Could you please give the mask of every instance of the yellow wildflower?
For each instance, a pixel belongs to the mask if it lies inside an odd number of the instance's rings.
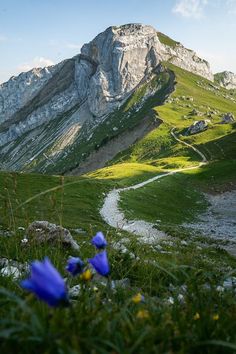
[[[213,317],[212,317],[214,321],[218,321],[219,319],[219,315],[218,314],[214,314]]]
[[[139,293],[137,294],[132,297],[132,301],[136,304],[137,304],[143,301],[144,299],[143,295],[140,294],[142,293]]]
[[[92,276],[92,273],[90,269],[87,269],[87,270],[83,272],[80,276],[81,279],[85,281],[87,281],[91,280]]]
[[[150,316],[148,311],[146,310],[139,310],[137,313],[136,317],[139,319],[148,319]]]
[[[199,320],[200,319],[200,315],[197,311],[193,318],[195,320]]]

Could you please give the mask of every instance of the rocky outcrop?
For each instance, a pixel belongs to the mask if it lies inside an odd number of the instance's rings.
[[[209,125],[210,121],[211,120],[199,120],[201,121],[196,121],[187,129],[187,133],[185,134],[190,135],[191,135],[199,133],[207,129]]]
[[[209,64],[205,60],[201,59],[192,51],[177,43],[175,47],[169,46],[162,43],[159,39],[158,34],[154,28],[150,26],[144,26],[140,24],[131,24],[118,27],[110,27],[104,32],[100,34],[92,41],[82,47],[81,53],[86,55],[98,64],[97,70],[94,76],[90,80],[88,97],[90,109],[94,115],[99,116],[107,113],[107,109],[114,108],[114,104],[117,105],[117,101],[123,100],[141,81],[147,75],[157,66],[160,61],[168,61],[182,68],[202,76],[213,81],[213,74],[211,73]]]
[[[214,79],[216,83],[217,83],[221,86],[226,88],[227,89],[236,89],[236,74],[233,73],[229,71],[223,71],[225,72],[218,73],[214,75]]]
[[[186,48],[181,44],[176,44],[175,48],[166,45],[162,45],[162,50],[161,52],[162,56],[162,60],[168,61],[177,66],[212,81],[215,79],[210,69],[210,64],[206,60],[199,58],[195,52]]]
[[[47,148],[58,146],[58,154],[65,147],[80,139],[82,132],[82,127],[87,126],[83,133],[88,138],[92,133],[93,129],[106,119],[109,114],[120,107],[141,85],[149,81],[157,67],[161,70],[160,62],[167,60],[174,64],[211,80],[213,79],[208,63],[196,56],[194,52],[173,41],[175,45],[170,45],[161,41],[156,30],[152,27],[139,24],[131,24],[118,27],[110,27],[82,47],[81,54],[50,67],[42,69],[35,69],[12,78],[6,83],[0,85],[0,159],[3,164],[1,168],[11,168],[15,169],[32,162]],[[9,151],[15,156],[4,165],[4,158],[8,159]],[[36,149],[39,136],[43,142],[41,149]],[[50,164],[50,157],[45,156],[46,161]],[[20,146],[24,141],[24,147]]]
[[[235,122],[235,118],[233,114],[231,113],[225,113],[227,114],[223,115],[221,123],[224,124],[234,123]]]
[[[63,63],[57,65],[44,68],[35,68],[30,71],[22,73],[16,77],[14,76],[10,78],[10,80],[0,85],[0,124],[7,120],[16,112],[32,99],[49,80],[61,67]]]
[[[57,246],[60,244],[67,248],[71,248],[77,250],[79,249],[79,245],[75,241],[70,233],[70,231],[58,225],[53,224],[46,221],[36,221],[31,223],[26,231],[28,238],[29,243],[38,244],[48,244],[53,246]]]

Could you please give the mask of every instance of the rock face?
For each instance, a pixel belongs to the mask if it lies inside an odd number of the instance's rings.
[[[222,118],[222,119],[221,123],[224,124],[234,123],[235,122],[235,118],[233,114],[231,113],[226,113]]]
[[[207,129],[210,122],[210,120],[201,120],[199,121],[195,121],[187,130],[187,135],[190,135],[199,133]]]
[[[81,48],[81,54],[50,67],[42,69],[34,69],[11,79],[0,86],[0,159],[4,169],[19,169],[23,166],[30,165],[38,156],[52,147],[59,155],[67,146],[72,146],[74,142],[80,138],[82,130],[86,127],[84,134],[86,138],[90,137],[95,127],[105,120],[109,114],[121,106],[140,85],[148,81],[151,77],[154,69],[163,61],[168,61],[180,67],[209,79],[214,80],[209,65],[205,60],[201,59],[192,51],[187,49],[177,42],[173,45],[168,45],[160,40],[157,31],[152,27],[139,24],[131,24],[118,27],[110,27]],[[45,164],[50,164],[54,155],[48,156],[44,153]],[[42,148],[38,148],[41,144]]]
[[[214,80],[221,86],[226,88],[227,89],[236,89],[236,74],[233,73],[229,71],[223,71],[225,72],[218,73],[214,75]]]
[[[35,68],[30,71],[22,73],[16,77],[11,77],[9,81],[0,85],[0,124],[7,120],[16,112],[21,108],[40,91],[40,89],[44,86],[57,70],[59,70],[62,64],[63,63],[45,68]]]
[[[77,244],[68,230],[60,226],[50,223],[46,221],[36,221],[30,224],[26,232],[30,243],[42,244],[46,243],[50,245],[54,245],[56,246],[59,244],[67,248],[71,248],[77,250],[79,249],[79,245]]]

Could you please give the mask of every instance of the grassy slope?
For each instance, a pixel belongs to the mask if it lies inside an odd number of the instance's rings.
[[[77,138],[72,147],[66,148],[56,161],[55,165],[51,164],[45,164],[45,159],[42,152],[26,169],[26,171],[36,171],[50,173],[64,173],[72,170],[75,168],[89,156],[91,152],[106,144],[109,140],[125,131],[130,130],[138,124],[146,115],[151,121],[155,119],[155,115],[152,109],[155,106],[162,103],[169,90],[171,83],[171,78],[168,71],[155,75],[151,81],[140,86],[128,99],[123,105],[108,116],[105,121],[92,122],[92,127],[96,123],[95,129],[91,129],[91,122],[83,126]],[[138,110],[138,105],[145,94],[149,92],[149,90],[156,90],[155,94],[144,102]],[[56,144],[52,143],[45,152],[49,157],[51,153],[56,152]],[[91,140],[87,136],[91,134]]]
[[[189,353],[231,353],[236,339],[234,326],[236,309],[234,292],[230,290],[220,293],[216,290],[229,275],[233,275],[236,267],[236,261],[223,251],[214,247],[204,239],[206,247],[200,248],[202,239],[187,239],[187,246],[181,242],[187,235],[178,233],[174,244],[164,241],[157,245],[140,245],[134,236],[110,228],[100,219],[99,210],[105,193],[111,188],[133,184],[169,169],[198,163],[199,157],[190,150],[175,142],[170,136],[171,126],[177,126],[179,133],[196,118],[182,119],[196,105],[205,110],[208,105],[221,111],[235,111],[234,105],[197,86],[198,77],[175,68],[178,84],[174,96],[186,95],[195,97],[193,102],[173,102],[155,109],[164,121],[161,128],[155,130],[115,159],[112,165],[83,178],[0,173],[0,217],[4,230],[8,227],[13,231],[13,236],[4,238],[0,245],[0,255],[23,262],[49,256],[65,277],[64,265],[69,254],[78,255],[84,259],[93,255],[94,251],[90,244],[90,237],[100,228],[106,233],[109,243],[108,252],[111,265],[111,279],[130,278],[131,287],[112,294],[99,284],[97,293],[93,292],[93,283],[89,284],[73,306],[73,311],[69,309],[58,309],[49,316],[47,306],[24,294],[16,282],[0,277],[1,284],[26,301],[0,293],[0,324],[1,352],[36,353],[73,353],[77,352],[112,353],[164,353],[168,352]],[[216,126],[210,130],[192,138],[194,143],[211,151],[212,159],[217,161],[201,169],[167,178],[139,190],[125,193],[122,203],[128,215],[154,220],[161,218],[161,227],[169,228],[179,224],[185,214],[176,207],[187,210],[184,217],[193,218],[205,205],[199,191],[221,186],[235,179],[234,131],[234,126]],[[66,251],[58,247],[22,247],[20,241],[24,234],[16,227],[25,226],[34,219],[45,219],[69,227],[82,248],[79,252]],[[135,305],[129,299],[140,290],[145,295],[147,303]],[[136,316],[139,309],[149,310],[150,318],[139,320]],[[73,228],[82,228],[87,233],[76,235]],[[219,148],[214,148],[216,142],[223,146],[227,160]],[[69,284],[79,284],[79,278],[69,279]],[[117,246],[123,246],[128,249],[127,253],[121,252]],[[173,297],[174,305],[169,305],[167,299]],[[193,320],[197,311],[200,315],[200,320]],[[219,315],[219,321],[212,320],[215,314]],[[179,294],[184,296],[184,304],[179,298]],[[164,203],[170,196],[172,203]],[[185,192],[181,194],[179,187],[184,188]],[[214,175],[214,187],[211,183]],[[182,106],[189,103],[191,107]]]
[[[224,89],[209,91],[212,87],[208,81],[180,69],[174,68],[178,82],[176,90],[172,96],[174,102],[155,108],[164,122],[161,130],[156,129],[118,158],[118,161],[142,162],[146,164],[154,165],[159,168],[182,167],[188,164],[194,165],[200,159],[195,153],[176,143],[170,135],[170,130],[174,125],[180,133],[195,120],[206,119],[209,111],[218,112],[211,117],[212,124],[207,131],[191,136],[181,136],[183,140],[198,147],[206,156],[209,161],[214,163],[200,169],[164,179],[147,186],[141,190],[129,191],[122,194],[122,206],[126,211],[126,215],[130,218],[141,218],[151,221],[162,220],[158,225],[163,228],[170,224],[180,224],[185,221],[190,221],[201,211],[205,209],[207,205],[201,191],[211,191],[212,179],[214,179],[215,189],[225,183],[236,182],[236,146],[235,142],[236,134],[236,124],[219,124],[222,114],[229,111],[236,114],[236,104],[223,96],[227,94]],[[192,116],[191,111],[196,108],[203,113],[203,117]],[[193,97],[193,102],[182,98],[183,97]],[[204,88],[198,86],[199,80]]]

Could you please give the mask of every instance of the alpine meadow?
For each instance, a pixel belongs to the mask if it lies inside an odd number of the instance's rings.
[[[190,49],[150,25],[137,22],[109,27],[82,46],[76,55],[52,65],[28,69],[0,84],[0,337],[0,353],[46,354],[74,354],[78,353],[123,354],[151,353],[160,354],[187,354],[236,353],[236,87],[236,74],[230,71],[213,72],[209,63]],[[171,16],[180,16],[190,10],[188,2],[179,0]],[[203,10],[211,1],[191,1],[193,9]],[[201,12],[193,21],[205,22]],[[93,4],[94,11],[99,4]]]

